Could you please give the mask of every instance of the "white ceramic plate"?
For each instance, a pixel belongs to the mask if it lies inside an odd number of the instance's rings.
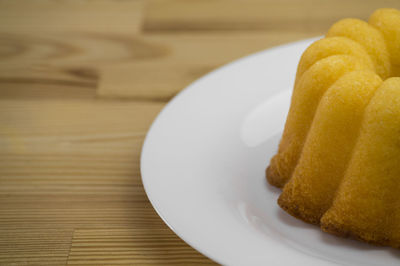
[[[306,224],[288,215],[278,207],[276,201],[280,191],[268,185],[265,178],[265,169],[276,150],[285,121],[297,64],[301,54],[314,38],[271,49],[240,59],[209,74],[195,82],[183,91],[168,104],[154,122],[146,138],[142,153],[141,166],[143,182],[150,201],[164,221],[187,243],[205,255],[219,263],[229,265],[400,265],[400,253],[394,249],[376,247],[350,240],[343,239],[321,232],[318,227]]]

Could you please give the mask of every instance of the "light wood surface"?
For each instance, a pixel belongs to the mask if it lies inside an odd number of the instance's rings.
[[[377,7],[400,7],[399,0],[366,1],[266,0],[136,0],[130,1],[92,0],[0,0],[0,265],[108,265],[215,264],[181,241],[158,217],[145,195],[140,178],[139,157],[144,137],[153,120],[168,100],[195,79],[220,66],[242,56],[280,44],[323,34],[332,22],[344,17],[366,18]]]

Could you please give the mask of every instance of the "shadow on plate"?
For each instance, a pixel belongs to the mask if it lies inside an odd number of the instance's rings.
[[[329,234],[320,230],[320,239],[326,244],[335,246],[339,246],[348,248],[367,251],[378,250],[380,249],[383,250],[388,248],[376,246],[366,243],[353,239],[349,238],[345,238]]]
[[[274,186],[270,185],[266,179],[267,178],[264,178],[264,182],[266,187],[268,191],[269,192],[274,195],[279,196],[279,195],[282,191],[281,189]]]
[[[400,250],[398,249],[387,247],[377,246],[359,241],[354,239],[348,238],[342,238],[325,232],[321,230],[318,226],[306,223],[288,214],[281,209],[277,209],[277,215],[278,219],[285,224],[290,226],[299,228],[316,230],[319,234],[319,237],[323,243],[328,245],[335,246],[339,246],[343,248],[354,249],[352,250],[371,251],[378,250],[387,252],[391,254],[390,255],[400,259]]]
[[[290,215],[281,209],[277,209],[277,216],[280,221],[285,224],[290,226],[295,227],[307,229],[314,229],[315,227],[315,226],[304,222]]]
[[[359,241],[354,239],[348,238],[342,238],[337,236],[331,235],[322,231],[320,231],[320,238],[325,244],[333,246],[339,246],[342,248],[357,250],[365,252],[378,251],[386,253],[390,256],[391,256],[397,259],[400,259],[400,250],[394,248],[374,245]]]

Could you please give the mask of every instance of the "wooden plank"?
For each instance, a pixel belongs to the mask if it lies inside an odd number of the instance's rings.
[[[141,183],[139,165],[139,158],[142,142],[150,123],[163,106],[162,104],[94,101],[25,101],[1,100],[0,105],[0,201],[0,229],[9,230],[30,230],[41,234],[44,239],[54,230],[71,230],[75,228],[114,228],[131,226],[135,228],[157,228],[165,226],[153,209],[147,199]],[[12,240],[20,244],[22,252],[24,247],[24,238]],[[13,235],[3,235],[5,241]],[[32,249],[27,245],[24,250],[28,252]]]
[[[0,231],[0,265],[65,265],[66,263],[70,248],[73,231],[69,230],[59,229],[55,230],[53,229],[38,231],[27,229],[4,229],[1,226]]]
[[[73,228],[116,228],[120,227],[145,228],[164,228],[165,226],[152,208],[146,197],[140,180],[139,167],[139,156],[143,139],[149,126],[164,104],[103,101],[29,100],[0,100],[0,204],[0,263],[33,264],[47,261],[56,264],[63,264],[61,260],[65,261],[68,250],[65,245],[71,238]],[[47,249],[48,245],[55,248],[53,253],[51,248]]]
[[[5,77],[0,79],[0,98],[3,99],[77,99],[90,99],[95,98],[96,92],[96,83],[93,84],[84,82],[74,82],[70,80],[62,80],[51,78],[52,79],[47,79],[20,77]]]
[[[30,1],[1,0],[0,3],[0,31],[10,32],[14,32],[32,33],[48,31],[55,32],[100,32],[127,33],[134,34],[140,32],[141,28],[143,1],[124,1],[102,0],[91,1],[87,0],[62,0],[54,1],[50,0]]]
[[[92,34],[84,33],[58,33],[26,34],[0,34],[0,68],[0,97],[37,97],[41,95],[47,95],[47,97],[94,97],[97,85],[100,66],[109,66],[126,62],[149,60],[165,55],[164,47],[146,43],[140,38],[133,36],[117,35],[113,33]],[[77,89],[82,88],[82,93]],[[9,88],[11,84],[13,91]]]
[[[98,81],[98,75],[96,70],[90,67],[81,67],[77,64],[70,67],[44,65],[39,62],[37,63],[23,59],[10,60],[14,64],[7,67],[5,60],[0,64],[0,99],[11,98],[20,99],[27,99],[34,98],[39,99],[64,98],[94,98],[96,94],[96,90]]]
[[[167,31],[210,30],[250,30],[261,29],[285,31],[288,30],[293,30],[318,34],[325,32],[330,25],[341,18],[349,17],[353,17],[366,19],[375,9],[383,7],[389,7],[400,8],[400,2],[396,0],[383,0],[379,1],[371,0],[355,0],[351,1],[343,0],[331,1],[299,0],[252,0],[248,1],[240,0],[224,0],[214,1],[194,0],[190,1],[180,0],[149,0],[146,11],[143,29],[145,31]]]
[[[149,126],[164,104],[156,103],[136,103],[120,101],[85,100],[0,100],[0,205],[0,264],[64,265],[68,254],[68,264],[117,264],[169,263],[207,264],[212,263],[178,238],[160,219],[147,199],[140,179],[139,158],[143,139]],[[70,247],[72,230],[76,230]]]
[[[167,101],[187,85],[212,70],[226,63],[252,53],[280,44],[313,36],[312,34],[307,33],[289,32],[285,33],[269,31],[259,32],[235,32],[201,33],[153,34],[147,34],[142,37],[144,43],[151,45],[157,45],[166,52],[152,58],[102,67],[100,71],[100,77],[98,93],[99,97],[113,97]]]
[[[90,61],[101,60],[103,57],[95,57],[88,44],[85,38],[77,34],[48,33],[34,34],[0,33],[0,98],[26,97],[59,96],[64,96],[85,97],[89,96],[94,97],[94,92],[97,85],[97,71],[89,65]],[[86,66],[81,64],[86,62]]]
[[[145,230],[127,228],[125,229],[91,230],[76,230],[73,237],[71,250],[68,260],[68,265],[103,265],[107,264],[144,265],[150,264],[153,265],[216,265],[212,261],[205,258],[186,244],[169,229],[165,228]]]
[[[5,0],[0,2],[0,98],[38,98],[42,97],[51,98],[95,98],[95,90],[97,86],[98,72],[97,66],[102,65],[114,64],[156,54],[158,50],[153,53],[154,49],[143,51],[140,41],[136,41],[135,36],[140,33],[143,11],[143,1],[114,1],[108,0],[90,1],[86,0],[58,1],[43,0],[39,1],[21,1]]]

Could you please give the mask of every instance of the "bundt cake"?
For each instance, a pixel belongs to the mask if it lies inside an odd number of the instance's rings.
[[[379,9],[373,13],[368,22],[356,19],[343,19],[332,26],[325,37],[309,46],[303,54],[299,63],[289,112],[277,154],[272,159],[266,172],[269,183],[283,189],[277,203],[290,214],[307,222],[320,225],[323,230],[337,235],[356,238],[367,242],[400,248],[400,11],[395,9]]]

